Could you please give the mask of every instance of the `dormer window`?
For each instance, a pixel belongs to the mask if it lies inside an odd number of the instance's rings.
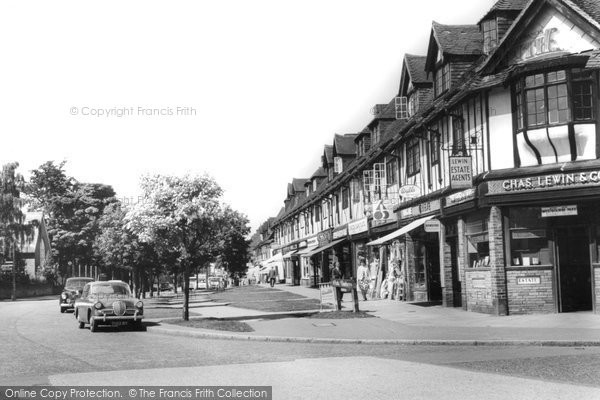
[[[380,128],[378,124],[374,126],[372,130],[372,143],[378,143],[380,139]]]
[[[408,101],[408,116],[411,117],[415,115],[418,110],[418,105],[417,98],[418,94],[416,92],[412,95],[411,95]]]
[[[313,188],[313,192],[315,192],[317,189],[317,179],[314,179],[312,183]]]
[[[489,54],[498,44],[498,39],[497,24],[496,19],[485,20],[482,24],[483,36],[483,50],[485,54]]]
[[[435,74],[434,81],[435,96],[437,97],[450,88],[451,73],[450,68],[450,64],[447,63],[437,69]]]

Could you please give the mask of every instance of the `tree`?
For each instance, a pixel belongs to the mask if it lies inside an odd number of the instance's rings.
[[[181,177],[156,175],[142,177],[141,186],[144,201],[138,202],[127,212],[126,219],[127,227],[139,236],[140,240],[154,243],[159,246],[179,253],[178,262],[183,273],[184,291],[183,320],[189,320],[189,276],[192,268],[202,265],[216,255],[218,248],[218,221],[221,214],[219,199],[223,191],[214,180],[207,176],[187,176]]]
[[[158,256],[152,243],[145,243],[140,241],[136,234],[125,226],[125,218],[126,212],[118,201],[106,206],[103,213],[98,222],[99,232],[94,241],[94,249],[97,258],[105,268],[111,271],[119,270],[131,272],[133,285],[133,290],[137,297],[144,297],[144,290],[143,279],[145,272],[150,272],[159,265]]]
[[[10,254],[12,259],[12,291],[11,300],[16,300],[17,249],[27,238],[30,238],[33,230],[33,226],[29,224],[25,224],[25,215],[22,210],[24,206],[24,201],[20,196],[24,186],[24,178],[15,172],[19,164],[15,162],[3,166],[0,178],[0,238],[3,244],[3,254],[6,255]]]
[[[248,259],[249,240],[245,238],[250,232],[249,222],[246,216],[226,206],[223,211],[220,221],[220,261],[225,265],[231,277],[236,273],[245,271]]]
[[[75,179],[66,175],[64,168],[66,161],[63,161],[57,165],[52,161],[48,161],[32,171],[30,179],[25,188],[25,192],[31,199],[33,208],[42,210],[47,217],[54,218],[54,208],[60,204],[60,199],[66,196],[69,192],[73,191],[74,187],[77,183]]]

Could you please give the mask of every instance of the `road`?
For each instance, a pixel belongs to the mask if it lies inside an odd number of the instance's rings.
[[[97,333],[78,329],[72,313],[59,314],[57,300],[0,302],[0,385],[27,385],[40,384],[91,385],[96,384],[135,385],[272,385],[275,399],[302,398],[350,399],[355,398],[421,398],[552,399],[600,399],[600,348],[421,346],[286,343],[213,340],[169,336],[143,332],[107,329]]]

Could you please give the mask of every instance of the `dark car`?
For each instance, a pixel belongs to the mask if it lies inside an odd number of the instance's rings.
[[[133,296],[129,287],[126,283],[122,281],[111,280],[100,282],[92,282],[85,285],[81,296],[75,304],[75,315],[80,329],[84,328],[85,324],[89,324],[91,332],[95,332],[99,325],[107,325],[116,326],[129,325],[139,329],[143,329],[142,321],[143,317],[143,302]]]
[[[94,281],[94,278],[80,277],[71,277],[73,278],[68,278],[62,291],[60,295],[59,300],[60,312],[63,313],[69,309],[73,309],[75,301],[81,294],[84,286],[88,283]]]

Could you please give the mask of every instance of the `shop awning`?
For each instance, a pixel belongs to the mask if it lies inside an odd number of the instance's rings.
[[[296,252],[296,250],[292,250],[294,251],[291,251],[283,255],[283,259],[290,259],[292,255],[294,255]]]
[[[279,262],[283,260],[281,253],[277,253],[268,259],[262,262],[261,265],[263,268],[267,266],[268,264],[276,262]]]
[[[310,257],[314,255],[332,247],[346,240],[347,239],[341,239],[334,241],[327,244],[323,246],[315,248],[311,251],[305,254],[304,256],[306,257]]]
[[[424,217],[416,220],[397,230],[392,233],[370,242],[366,244],[370,246],[380,245],[399,237],[421,226],[428,220],[432,219],[435,215],[429,215],[431,216]]]
[[[311,246],[313,247],[308,247],[298,251],[296,254],[297,256],[308,257],[308,254],[317,248],[317,246]]]

